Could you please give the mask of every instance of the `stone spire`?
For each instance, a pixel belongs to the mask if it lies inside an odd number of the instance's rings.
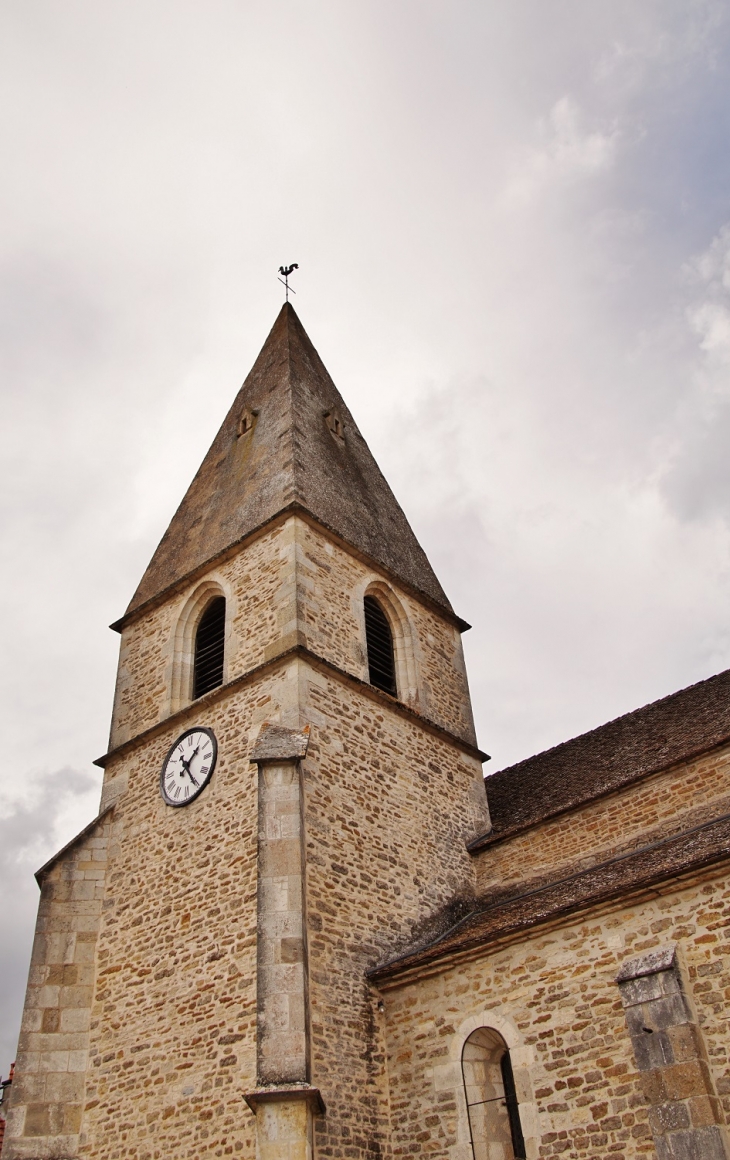
[[[127,616],[288,509],[302,510],[361,552],[450,612],[450,605],[407,520],[291,304],[284,304],[262,349],[158,547],[127,610]]]

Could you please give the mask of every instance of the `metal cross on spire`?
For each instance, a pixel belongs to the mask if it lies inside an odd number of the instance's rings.
[[[290,288],[288,284],[288,279],[293,271],[299,268],[297,263],[294,263],[288,266],[283,266],[279,267],[279,274],[284,276],[279,278],[280,282],[285,285],[286,291],[286,300],[288,303],[288,297]],[[292,294],[297,292],[291,287]]]

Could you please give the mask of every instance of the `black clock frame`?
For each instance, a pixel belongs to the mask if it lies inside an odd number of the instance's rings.
[[[165,804],[173,808],[185,807],[195,801],[211,782],[217,764],[218,747],[217,740],[212,729],[201,726],[194,726],[183,732],[170,747],[163,762],[159,780],[161,796]],[[169,799],[165,791],[164,780],[167,765],[174,752],[187,736],[201,733],[206,734],[212,743],[213,753],[210,771],[204,783],[192,794],[183,801],[176,802]]]

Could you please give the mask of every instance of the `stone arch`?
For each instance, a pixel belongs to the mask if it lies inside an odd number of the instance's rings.
[[[192,701],[193,666],[196,630],[203,614],[213,598],[222,597],[226,600],[226,641],[230,639],[230,627],[232,616],[232,603],[228,587],[215,577],[209,577],[194,589],[185,602],[178,617],[174,633],[171,689],[170,700],[170,712],[173,713]],[[223,684],[228,680],[228,662],[230,649],[226,647],[224,654]]]
[[[513,1155],[512,1149],[502,1150],[502,1142],[495,1140],[496,1150],[479,1152],[473,1149],[472,1124],[463,1067],[464,1052],[468,1042],[476,1035],[478,1040],[486,1032],[485,1045],[488,1051],[491,1043],[497,1050],[500,1043],[509,1053],[519,1110],[519,1117],[525,1148],[525,1156],[531,1160],[539,1155],[539,1135],[537,1111],[532,1085],[531,1068],[534,1061],[534,1049],[526,1044],[513,1020],[497,1011],[485,1010],[464,1020],[453,1037],[450,1045],[448,1071],[453,1077],[453,1088],[459,1113],[459,1140],[473,1152],[476,1160],[502,1160]]]
[[[361,594],[360,603],[360,617],[363,628],[363,640],[365,639],[364,628],[364,600],[367,596],[376,598],[390,625],[393,641],[397,694],[399,700],[412,704],[418,701],[417,671],[414,642],[414,633],[410,619],[402,602],[384,581],[377,579],[367,584]]]

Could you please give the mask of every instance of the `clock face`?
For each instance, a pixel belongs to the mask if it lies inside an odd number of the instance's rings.
[[[163,764],[160,780],[161,795],[167,804],[173,806],[183,806],[188,804],[199,795],[211,779],[217,758],[217,742],[212,729],[197,727],[188,730],[179,737],[169,751]]]

